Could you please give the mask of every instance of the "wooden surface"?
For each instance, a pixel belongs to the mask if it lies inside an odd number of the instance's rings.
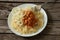
[[[33,37],[27,38],[26,38],[19,36],[16,35],[12,32],[11,31],[8,27],[7,22],[7,18],[13,7],[15,7],[21,4],[28,3],[33,3],[38,5],[43,4],[46,0],[41,1],[43,0],[30,0],[32,1],[26,0],[0,0],[0,40],[60,40],[60,0],[54,0],[56,1],[52,0],[49,0],[49,2],[44,8],[48,16],[48,23],[45,29],[43,30],[45,31],[43,31],[39,34]]]
[[[0,0],[0,1],[4,1],[7,2],[5,1],[12,2],[45,2],[46,0]],[[59,2],[60,2],[60,0],[48,0],[50,2],[56,2],[54,1]]]

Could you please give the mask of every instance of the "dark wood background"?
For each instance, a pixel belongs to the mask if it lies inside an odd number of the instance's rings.
[[[45,31],[43,31],[39,34],[33,37],[27,38],[26,38],[19,36],[16,35],[12,32],[11,31],[8,27],[7,22],[7,18],[13,7],[15,7],[21,4],[28,3],[33,3],[38,5],[42,4],[47,0],[0,0],[0,40],[60,40],[60,0],[48,0],[49,2],[48,3],[44,8],[47,13],[48,17],[48,23],[45,29],[43,30]]]

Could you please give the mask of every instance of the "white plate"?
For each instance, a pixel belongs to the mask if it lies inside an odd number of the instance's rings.
[[[44,17],[44,23],[41,29],[39,29],[36,33],[23,35],[24,34],[21,34],[13,29],[11,25],[10,24],[12,16],[12,13],[9,14],[8,19],[8,25],[12,32],[20,36],[26,37],[30,37],[38,34],[43,31],[47,24],[47,15],[44,9],[42,7],[40,11],[43,15]],[[36,5],[34,4],[23,4],[16,7],[23,8],[29,6],[31,6],[32,7]],[[12,10],[13,10],[13,9],[12,8]]]

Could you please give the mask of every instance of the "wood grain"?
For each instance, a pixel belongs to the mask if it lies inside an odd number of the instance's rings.
[[[54,2],[60,2],[60,0],[0,0],[0,1],[5,2],[47,2],[45,1]]]
[[[45,9],[47,14],[49,18],[49,20],[60,20],[60,3],[54,3],[56,4],[52,3],[48,3],[44,8]],[[0,15],[0,19],[7,19],[9,13],[11,12],[12,8],[17,6],[23,3],[0,3],[0,14],[3,14],[1,15]],[[36,3],[34,4],[41,5],[37,3]],[[41,4],[43,4],[42,2]]]
[[[44,8],[46,10],[48,17],[48,23],[47,27],[44,31],[43,34],[52,34],[60,35],[60,3],[54,3],[56,4],[52,3],[48,3]],[[1,15],[0,16],[0,33],[12,33],[8,27],[7,22],[7,18],[13,7],[15,7],[23,3],[0,3],[0,14],[3,14]],[[34,4],[41,5],[37,3],[36,3]],[[41,4],[43,4],[42,2]],[[47,32],[47,30],[48,30],[48,31]],[[47,33],[45,33],[45,32],[46,32]]]
[[[46,29],[41,33],[43,34],[47,34],[52,35],[50,34],[55,35],[60,35],[60,21],[48,21],[48,23]],[[8,21],[6,20],[0,20],[0,33],[12,33],[8,26],[6,22]]]
[[[36,36],[28,38],[23,38],[25,37],[18,36],[14,34],[0,34],[0,40],[60,40],[60,36],[58,35],[59,36],[53,35],[48,35],[40,34]]]
[[[38,5],[43,4],[43,2],[47,1],[45,0],[41,1],[43,0],[29,0],[31,1],[27,0],[0,0],[0,40],[60,40],[60,0],[57,0],[55,4],[54,1],[55,0],[49,0],[49,2],[44,8],[47,13],[48,17],[48,23],[45,29],[39,34],[33,37],[27,38],[26,38],[19,36],[15,35],[9,28],[7,22],[7,18],[12,9],[12,8],[25,3],[28,2],[32,2],[30,3],[34,2],[38,2],[37,3],[33,3]],[[14,3],[11,3],[12,2]],[[21,2],[21,3],[20,4],[20,2]],[[22,2],[23,2],[23,3],[22,4]],[[40,2],[42,3],[39,3]]]

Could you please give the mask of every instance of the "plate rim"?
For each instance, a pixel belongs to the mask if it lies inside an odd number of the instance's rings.
[[[11,12],[8,17],[8,21],[7,21],[9,29],[15,34],[23,37],[29,37],[34,36],[42,32],[45,28],[47,24],[48,20],[48,18],[46,12],[43,8],[41,8],[45,13],[47,18],[46,21],[46,23],[43,29],[39,32],[35,34],[35,33],[32,35],[22,35],[15,32],[17,31],[12,31],[14,30],[10,27],[11,25],[9,23],[9,18],[11,14]],[[32,4],[30,3],[27,4],[28,3],[19,5],[20,6],[24,5],[28,4],[26,5]],[[37,4],[33,4],[31,5],[35,5]],[[18,7],[18,6],[17,6],[17,7]]]

